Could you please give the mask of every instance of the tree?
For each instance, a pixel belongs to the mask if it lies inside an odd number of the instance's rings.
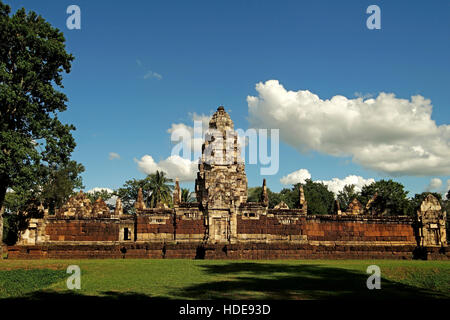
[[[28,191],[19,193],[9,189],[5,197],[4,206],[5,211],[3,215],[3,219],[4,225],[2,230],[3,234],[1,240],[8,245],[12,245],[16,243],[19,237],[19,233],[28,227],[29,218],[42,218],[43,212],[39,208],[41,201],[34,196],[32,191]]]
[[[134,204],[137,198],[139,189],[142,188],[143,196],[144,200],[149,198],[149,177],[144,178],[139,180],[135,179],[129,180],[125,182],[124,186],[114,191],[114,195],[118,196],[121,200],[123,205],[124,213],[130,213],[130,214],[134,213]]]
[[[172,179],[168,179],[163,172],[157,171],[156,173],[148,175],[146,178],[140,180],[136,179],[129,180],[125,182],[124,186],[114,191],[113,195],[118,196],[122,202],[125,213],[134,213],[134,204],[137,198],[139,189],[142,188],[143,198],[144,200],[149,207],[155,207],[159,202],[163,202],[167,204],[171,204],[172,193],[173,185],[169,185],[172,181]]]
[[[248,189],[248,194],[247,201],[250,202],[261,202],[263,201],[262,196],[262,187],[253,187]],[[267,187],[267,192],[269,200],[269,208],[272,208],[278,204],[282,201],[282,197],[279,193],[273,192],[268,188]]]
[[[194,194],[195,193],[190,192],[190,190],[186,188],[182,188],[181,191],[181,201],[183,202],[190,203],[195,201]]]
[[[339,192],[337,196],[337,201],[339,202],[340,208],[344,213],[347,209],[349,205],[353,200],[353,199],[358,198],[360,194],[359,193],[355,191],[355,185],[345,185],[342,191]]]
[[[168,204],[171,202],[173,185],[168,184],[174,181],[167,178],[164,172],[160,171],[156,171],[156,173],[149,175],[149,194],[148,203],[150,207],[156,207],[156,205],[160,203],[164,203]]]
[[[57,208],[61,207],[68,199],[68,198],[74,194],[74,189],[82,189],[83,187],[80,173],[84,171],[84,167],[80,164],[74,161],[69,161],[66,165],[60,166],[55,166],[51,168],[48,168],[48,174],[43,178],[44,180],[41,191],[38,197],[45,207],[49,209],[49,213],[53,214]]]
[[[106,201],[112,198],[113,194],[107,190],[103,189],[101,190],[97,190],[92,192],[88,192],[86,193],[87,199],[88,197],[93,204],[97,199],[101,198],[102,200]]]
[[[311,179],[307,179],[303,185],[305,196],[307,202],[308,208],[308,214],[316,215],[323,214],[329,214],[333,211],[334,197],[333,192],[329,191],[327,187],[322,183],[317,182],[313,182]],[[298,192],[299,184],[295,185],[293,190],[297,189],[297,194]],[[296,199],[295,207],[299,205],[299,198]]]
[[[407,196],[408,192],[404,190],[404,186],[401,184],[392,180],[381,180],[362,187],[360,200],[362,204],[366,205],[369,200],[376,194],[378,195],[372,205],[376,212],[381,214],[392,215],[404,215],[408,213],[409,203]]]
[[[71,153],[75,147],[75,142],[71,134],[75,127],[61,122],[58,117],[59,113],[66,110],[67,96],[58,90],[62,87],[62,72],[69,73],[73,56],[65,51],[65,39],[61,31],[53,27],[40,16],[33,12],[26,13],[23,8],[10,16],[10,7],[0,2],[0,209],[0,217],[4,208],[4,200],[8,188],[26,190],[34,189],[41,179],[50,171],[55,170],[69,162]]]
[[[277,203],[284,201],[289,207],[290,208],[298,208],[299,204],[299,193],[298,184],[297,187],[295,185],[292,189],[284,188],[280,191],[280,198]]]
[[[262,187],[250,187],[252,188],[248,188],[248,194],[247,201],[250,202],[260,202],[262,201],[261,197],[262,191]]]

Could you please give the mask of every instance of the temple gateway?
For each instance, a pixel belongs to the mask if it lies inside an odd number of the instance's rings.
[[[261,259],[282,258],[391,258],[409,259],[413,258],[446,259],[450,257],[446,236],[446,214],[435,197],[430,195],[424,200],[416,217],[404,216],[384,216],[376,213],[370,206],[371,201],[364,207],[355,199],[346,212],[337,211],[319,215],[308,215],[307,202],[300,186],[298,208],[289,208],[284,202],[270,209],[265,179],[262,183],[261,202],[247,202],[247,180],[244,162],[241,158],[237,134],[234,130],[233,121],[222,106],[212,116],[202,149],[195,186],[196,202],[182,203],[179,183],[176,179],[173,197],[173,209],[162,203],[155,208],[146,208],[141,189],[135,204],[135,214],[124,214],[121,200],[117,199],[115,210],[111,212],[103,200],[99,199],[93,203],[81,192],[74,196],[52,216],[42,207],[43,218],[29,220],[28,228],[22,232],[18,243],[7,248],[8,258],[197,258]]]

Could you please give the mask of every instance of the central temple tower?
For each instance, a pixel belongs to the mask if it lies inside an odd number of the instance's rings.
[[[217,242],[232,240],[232,235],[235,234],[235,216],[236,210],[241,204],[247,202],[247,180],[244,161],[241,157],[238,135],[234,129],[233,121],[221,105],[213,115],[209,123],[209,127],[205,135],[205,141],[202,146],[202,156],[199,162],[199,171],[197,174],[195,190],[198,201],[207,213],[208,217],[209,233],[210,241]]]

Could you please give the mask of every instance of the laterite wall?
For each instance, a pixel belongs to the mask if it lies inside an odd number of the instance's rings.
[[[296,218],[295,216],[267,216],[263,215],[253,218],[244,217],[238,214],[237,221],[237,231],[238,235],[263,235],[267,234],[272,235],[302,235],[306,236],[308,241],[341,241],[364,242],[398,242],[414,245],[416,242],[412,218],[407,217],[383,218],[365,217],[361,216],[355,217],[348,216],[344,217],[334,216],[300,216]]]
[[[119,224],[117,221],[109,220],[95,220],[91,219],[87,220],[76,220],[66,219],[62,220],[58,219],[59,220],[48,220],[45,227],[45,233],[49,238],[50,241],[119,241]]]
[[[253,243],[229,245],[203,245],[191,243],[178,244],[135,243],[130,244],[100,245],[58,245],[12,246],[8,247],[8,259],[56,259],[111,258],[151,258],[220,259],[242,259],[249,260],[272,259],[410,259],[449,260],[450,252],[448,248],[428,247],[419,249],[412,245],[392,246],[370,246],[342,245],[328,246],[322,245],[269,244]]]

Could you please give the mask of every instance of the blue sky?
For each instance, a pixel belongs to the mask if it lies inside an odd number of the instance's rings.
[[[282,188],[281,178],[300,169],[307,169],[313,180],[343,179],[350,175],[379,179],[392,177],[405,185],[411,194],[425,191],[434,178],[434,190],[442,192],[448,189],[450,158],[444,155],[449,150],[450,90],[450,1],[134,1],[117,4],[109,1],[6,1],[14,11],[21,7],[35,11],[65,33],[68,49],[75,57],[71,73],[64,78],[64,91],[69,99],[68,110],[60,117],[78,127],[74,134],[78,145],[72,157],[87,167],[82,177],[87,190],[96,187],[118,188],[128,179],[144,177],[136,161],[149,154],[156,163],[170,156],[172,147],[168,130],[175,122],[192,126],[191,113],[210,115],[221,104],[229,111],[236,128],[246,129],[255,121],[250,114],[247,96],[257,97],[262,94],[254,88],[257,83],[275,80],[288,91],[308,90],[324,100],[340,95],[353,100],[359,95],[376,98],[380,92],[394,93],[397,98],[407,99],[418,94],[431,101],[432,109],[431,118],[440,133],[432,133],[441,139],[442,158],[434,163],[444,169],[432,171],[425,158],[415,169],[398,172],[381,169],[359,158],[361,149],[345,154],[333,155],[322,141],[317,147],[310,145],[306,153],[299,152],[303,142],[289,143],[282,139],[280,149],[280,169],[277,175],[266,176],[270,188],[277,191]],[[376,3],[381,9],[381,30],[369,30],[366,26],[366,7]],[[68,30],[66,26],[66,8],[73,3],[81,8],[81,30]],[[247,165],[249,186],[261,185],[262,180],[258,165]],[[258,110],[275,110],[278,100],[271,105],[260,105]],[[120,155],[120,159],[108,159],[111,151]],[[428,147],[417,137],[417,147]],[[270,116],[259,121],[270,125]],[[290,133],[281,123],[280,132]],[[182,184],[193,189],[193,182],[186,182]],[[375,157],[390,158],[379,154]]]

